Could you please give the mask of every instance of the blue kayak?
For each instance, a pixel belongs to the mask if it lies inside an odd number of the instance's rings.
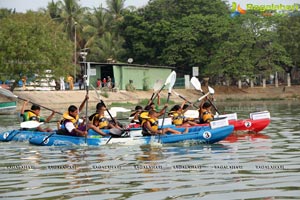
[[[42,146],[61,146],[84,145],[99,146],[107,144],[137,145],[156,143],[162,143],[160,144],[171,143],[175,143],[187,141],[195,141],[201,143],[208,144],[212,144],[220,141],[226,138],[229,134],[233,132],[234,126],[231,125],[213,129],[207,126],[203,127],[190,127],[188,133],[180,134],[168,134],[157,136],[141,136],[140,129],[130,130],[126,132],[123,136],[119,137],[102,137],[90,130],[88,137],[78,137],[63,135],[59,135],[55,133],[48,133],[48,135],[40,134],[35,135],[29,139],[30,144]],[[186,128],[175,128],[179,131],[183,132]]]
[[[47,132],[33,131],[18,129],[20,130],[10,130],[0,133],[0,141],[3,142],[11,142],[9,141],[22,142],[29,141],[29,139],[35,136],[43,135],[48,135],[54,133],[56,133],[56,129],[52,132]],[[91,130],[88,130],[89,134],[88,135],[92,137],[95,136],[99,136],[99,134]],[[107,134],[111,131],[108,129],[102,129],[103,132]],[[134,130],[142,130],[139,128],[131,128],[132,132],[134,132]],[[169,126],[163,126],[166,127],[176,127],[173,125]]]
[[[21,142],[30,141],[28,140],[34,136],[39,135],[48,135],[51,133],[47,132],[30,131],[22,130],[9,130],[11,131],[7,131],[0,133],[0,141],[3,142],[7,142],[12,141]]]

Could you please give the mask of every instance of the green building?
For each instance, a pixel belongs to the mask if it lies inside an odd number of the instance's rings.
[[[113,83],[115,87],[121,90],[125,90],[126,84],[128,84],[131,79],[135,88],[139,90],[150,89],[152,88],[156,80],[160,80],[165,81],[168,76],[174,68],[173,67],[165,66],[141,65],[137,64],[117,63],[102,63],[90,62],[90,84],[96,87],[97,79],[101,79],[101,82],[105,78],[111,77]],[[80,63],[83,64],[85,63]]]

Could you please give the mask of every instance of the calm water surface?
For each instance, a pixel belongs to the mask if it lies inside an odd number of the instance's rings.
[[[300,104],[295,102],[253,102],[246,105],[234,103],[220,106],[219,109],[237,112],[240,119],[248,117],[249,113],[257,109],[270,110],[272,121],[268,128],[256,135],[240,134],[214,145],[202,145],[189,143],[168,145],[136,146],[114,146],[92,147],[85,146],[75,147],[40,147],[32,146],[26,143],[0,143],[0,179],[0,199],[145,199],[233,199],[300,199]],[[0,131],[17,128],[16,116],[0,116]]]

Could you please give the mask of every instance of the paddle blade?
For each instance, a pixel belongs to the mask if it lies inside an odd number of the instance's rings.
[[[214,89],[208,86],[209,93],[212,95],[215,93]]]
[[[163,85],[163,81],[161,80],[156,80],[156,81],[153,86],[153,91],[154,93],[160,90],[160,89]]]
[[[176,79],[176,73],[174,70],[171,74],[169,88],[168,93],[171,94],[173,86],[174,86]]]
[[[190,83],[191,81],[191,83],[195,89],[201,91],[202,93],[201,85],[200,81],[195,77],[192,77]]]
[[[176,79],[176,72],[174,71],[173,70],[167,78],[164,85],[166,85],[170,83],[171,83],[172,77],[174,77],[174,73],[175,75],[175,81]]]
[[[39,127],[42,123],[43,125],[43,122],[33,121],[24,121],[26,122],[21,122],[20,127],[23,128],[36,128]]]
[[[15,95],[10,91],[1,87],[0,88],[0,94],[1,94],[7,97],[14,98],[19,98]]]

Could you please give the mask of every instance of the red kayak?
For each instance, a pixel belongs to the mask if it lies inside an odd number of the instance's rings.
[[[231,125],[234,125],[234,131],[244,131],[255,132],[259,132],[266,128],[270,123],[270,119],[266,119],[268,118],[264,119],[259,119],[253,120],[255,119],[249,119],[233,120],[229,120],[229,124]]]
[[[230,119],[228,121],[229,125],[233,125],[234,127],[234,131],[250,132],[254,132],[256,133],[261,131],[267,127],[270,123],[270,114],[268,111],[265,111],[261,112],[251,113],[249,119],[235,119],[237,118],[236,114],[232,115],[233,114],[224,115],[220,116],[221,118],[225,116],[226,116]],[[141,126],[138,124],[132,124],[131,123],[130,128],[138,128]],[[204,123],[206,124],[198,124],[195,126],[207,126],[211,125],[208,123]],[[188,127],[191,125],[184,125],[182,126],[176,126],[179,127]],[[165,123],[165,125],[169,125],[167,124]]]

